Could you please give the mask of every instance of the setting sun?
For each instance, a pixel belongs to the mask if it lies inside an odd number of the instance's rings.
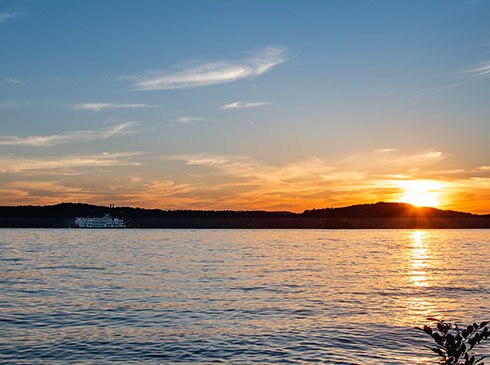
[[[406,181],[400,182],[400,187],[403,192],[400,201],[406,203],[411,204],[416,206],[437,207],[440,205],[440,199],[441,191],[443,186],[440,182],[423,180],[415,180],[411,181]]]

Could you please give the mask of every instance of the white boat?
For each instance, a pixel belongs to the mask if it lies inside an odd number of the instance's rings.
[[[74,228],[127,228],[126,224],[122,218],[113,218],[110,214],[106,214],[102,217],[77,217],[73,223],[71,227]]]

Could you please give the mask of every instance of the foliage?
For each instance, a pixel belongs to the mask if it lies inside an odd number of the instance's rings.
[[[488,321],[481,322],[480,324],[474,323],[465,327],[459,327],[455,322],[454,324],[433,318],[426,318],[436,323],[434,328],[424,324],[423,328],[415,327],[431,336],[436,343],[435,347],[426,346],[441,357],[441,364],[448,365],[472,365],[476,364],[485,365],[482,361],[485,357],[477,358],[469,353],[476,345],[487,339],[490,334],[489,325]]]

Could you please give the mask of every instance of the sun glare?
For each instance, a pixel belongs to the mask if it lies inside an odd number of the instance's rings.
[[[442,184],[436,181],[424,180],[414,180],[410,181],[406,181],[400,182],[400,188],[403,190],[400,201],[406,203],[411,204],[415,206],[437,207],[441,204],[440,199],[442,187]]]

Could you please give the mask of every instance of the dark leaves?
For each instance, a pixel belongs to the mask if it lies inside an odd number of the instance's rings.
[[[434,332],[432,335],[432,336],[437,344],[441,346],[443,346],[444,342],[443,337],[438,332]]]
[[[431,348],[432,352],[433,350],[434,352],[442,357],[445,357],[445,353],[439,348]]]
[[[454,347],[455,343],[455,339],[453,335],[449,333],[446,336],[446,342],[448,347]]]
[[[489,321],[484,321],[479,324],[474,323],[461,330],[457,325],[433,318],[427,318],[437,323],[436,327],[432,328],[425,324],[423,328],[415,327],[433,338],[437,346],[433,347],[428,347],[436,354],[443,358],[443,363],[447,365],[484,365],[482,357],[476,360],[475,356],[468,353],[474,347],[490,336]]]

